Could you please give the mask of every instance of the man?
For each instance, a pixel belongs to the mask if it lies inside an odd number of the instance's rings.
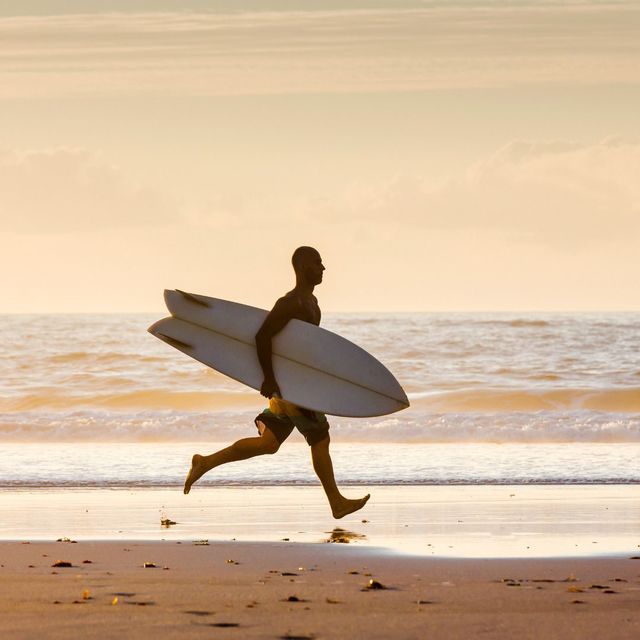
[[[192,465],[185,482],[184,493],[188,494],[193,484],[203,475],[212,469],[226,463],[250,458],[259,455],[275,453],[295,428],[301,432],[310,446],[314,469],[321,482],[328,499],[334,518],[339,519],[362,508],[370,498],[369,494],[359,499],[346,499],[339,491],[335,481],[329,449],[329,425],[324,414],[301,408],[283,400],[273,371],[271,346],[272,338],[283,329],[290,320],[295,319],[320,325],[321,313],[317,299],[313,294],[314,287],[322,282],[325,268],[318,250],[304,246],[295,250],[292,261],[296,276],[296,285],[294,289],[278,300],[256,335],[256,343],[258,358],[264,374],[264,380],[261,387],[261,394],[270,399],[268,408],[254,419],[260,436],[242,439],[222,450],[207,456],[195,454],[192,459]]]

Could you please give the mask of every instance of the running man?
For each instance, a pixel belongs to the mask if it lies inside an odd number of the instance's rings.
[[[254,419],[260,436],[240,440],[226,448],[206,456],[195,454],[184,487],[184,493],[188,494],[193,484],[207,472],[223,464],[266,454],[275,454],[295,427],[301,432],[311,449],[314,470],[321,482],[329,502],[334,518],[339,519],[362,508],[370,498],[369,494],[359,499],[348,499],[341,494],[336,484],[329,449],[329,424],[324,414],[299,407],[283,400],[272,367],[272,338],[282,330],[292,318],[320,325],[321,313],[317,299],[313,294],[314,287],[322,282],[325,268],[318,250],[304,246],[296,249],[291,259],[296,277],[296,287],[277,301],[256,335],[256,344],[258,357],[264,376],[260,393],[269,399],[269,407]]]

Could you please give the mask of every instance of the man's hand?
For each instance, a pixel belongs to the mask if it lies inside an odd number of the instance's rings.
[[[260,391],[261,395],[267,398],[270,398],[274,396],[282,397],[279,387],[275,379],[271,378],[265,378],[262,384]]]

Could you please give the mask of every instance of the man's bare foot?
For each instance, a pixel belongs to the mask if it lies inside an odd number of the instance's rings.
[[[337,507],[332,507],[332,514],[335,519],[340,519],[364,507],[370,497],[370,494],[367,495],[359,499],[343,499]]]
[[[203,456],[196,454],[192,458],[191,467],[186,478],[183,491],[187,495],[190,491],[192,485],[207,471],[202,463]]]

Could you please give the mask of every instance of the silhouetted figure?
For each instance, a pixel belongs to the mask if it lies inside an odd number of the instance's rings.
[[[318,250],[304,246],[295,250],[292,261],[296,276],[296,287],[277,301],[256,336],[258,358],[264,374],[261,394],[269,399],[269,407],[254,419],[260,436],[242,439],[230,446],[208,456],[195,454],[184,487],[184,493],[188,494],[193,484],[203,475],[212,469],[226,463],[246,459],[260,455],[276,453],[295,427],[302,433],[311,448],[314,469],[323,486],[335,518],[341,518],[363,507],[369,498],[369,494],[359,499],[346,499],[336,486],[329,449],[329,424],[324,414],[298,407],[282,399],[273,371],[271,346],[272,338],[284,328],[291,319],[296,319],[319,326],[321,314],[317,299],[313,294],[314,287],[322,282],[325,268]]]

